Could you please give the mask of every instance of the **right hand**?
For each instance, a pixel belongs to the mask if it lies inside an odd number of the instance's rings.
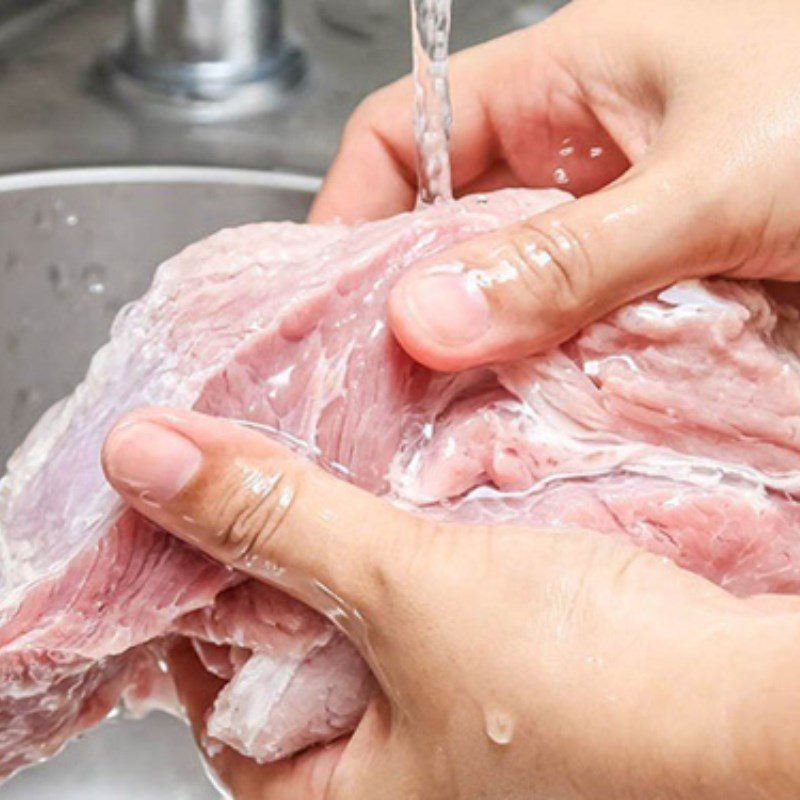
[[[713,275],[800,280],[800,109],[796,79],[800,72],[800,4],[792,0],[576,0],[542,24],[455,56],[451,69],[455,119],[452,149],[455,189],[460,194],[512,186],[555,186],[559,175],[579,200],[443,253],[404,276],[392,295],[390,310],[394,332],[411,355],[431,368],[453,370],[537,352],[557,344],[619,305],[683,278]],[[414,93],[409,78],[368,97],[349,123],[337,158],[312,212],[312,221],[374,219],[413,207],[415,154],[410,114]],[[426,284],[426,272],[443,264],[463,264],[463,291],[448,277],[448,292]],[[490,280],[500,269],[504,279]]]
[[[399,509],[322,471],[253,430],[190,412],[149,409],[131,415],[112,431],[103,453],[109,480],[132,507],[216,559],[269,582],[280,568],[291,577],[285,588],[320,612],[336,615],[371,666],[381,688],[351,740],[333,748],[309,751],[295,759],[262,768],[228,749],[211,760],[239,800],[650,800],[796,800],[800,795],[800,674],[800,599],[739,600],[703,579],[619,540],[584,531],[552,531],[511,526],[477,527],[437,524]],[[172,656],[179,688],[198,735],[217,688],[186,648]]]

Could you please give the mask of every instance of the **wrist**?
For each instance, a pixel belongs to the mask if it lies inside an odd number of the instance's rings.
[[[699,628],[682,671],[672,675],[673,688],[664,712],[664,721],[655,735],[664,757],[655,761],[663,772],[657,786],[667,786],[668,796],[690,800],[750,800],[754,797],[767,797],[773,800],[796,800],[800,793],[800,614],[763,613],[742,602],[741,613],[728,614],[704,629]]]
[[[746,632],[746,640],[736,662],[731,663],[730,671],[735,680],[729,689],[732,696],[730,718],[732,741],[736,750],[736,763],[747,797],[762,796],[777,800],[794,800],[800,796],[800,615],[796,611],[760,613]]]

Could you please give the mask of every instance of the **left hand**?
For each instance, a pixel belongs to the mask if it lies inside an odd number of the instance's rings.
[[[291,593],[324,614],[337,597],[352,624],[348,631],[382,686],[350,740],[263,768],[227,749],[211,761],[238,800],[529,800],[535,798],[618,800],[751,800],[754,796],[791,800],[800,796],[800,725],[796,716],[800,701],[800,613],[797,598],[739,600],[701,578],[615,538],[584,531],[545,530],[514,526],[475,527],[435,524],[340,481],[252,430],[189,412],[148,410],[129,415],[111,434],[103,451],[106,474],[129,505],[220,561],[267,582],[274,571],[259,572],[259,562],[276,565],[292,576]],[[172,654],[173,670],[197,734],[217,688],[186,648]]]
[[[411,357],[433,369],[455,371],[546,351],[623,304],[683,279],[706,277],[800,281],[800,159],[800,105],[792,76],[800,74],[800,5],[794,0],[573,0],[544,22],[460,53],[451,60],[451,81],[455,118],[452,145],[454,187],[457,195],[509,187],[562,185],[579,199],[450,248],[404,274],[392,291],[388,313],[394,334]],[[311,221],[375,219],[410,209],[414,204],[416,151],[410,116],[414,88],[408,77],[373,94],[363,102],[346,127],[339,153],[312,210]]]

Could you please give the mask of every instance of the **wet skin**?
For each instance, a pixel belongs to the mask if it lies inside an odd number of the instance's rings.
[[[497,798],[689,798],[750,799],[756,788],[769,798],[795,798],[800,784],[798,706],[800,702],[800,598],[737,599],[703,579],[621,541],[585,531],[553,531],[515,526],[475,527],[436,524],[403,511],[332,476],[252,429],[190,412],[148,408],[124,419],[110,436],[103,455],[106,474],[125,500],[158,524],[221,561],[268,582],[274,580],[276,564],[290,580],[279,585],[321,612],[332,616],[331,597],[341,598],[347,631],[377,677],[380,687],[352,738],[332,748],[317,749],[275,766],[260,767],[227,749],[213,756],[211,763],[239,800],[298,798],[314,800]],[[188,645],[170,655],[179,690],[201,741],[204,716],[220,685],[201,668]]]

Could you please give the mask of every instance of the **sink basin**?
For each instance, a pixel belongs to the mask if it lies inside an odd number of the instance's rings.
[[[4,462],[31,426],[51,404],[71,390],[85,373],[91,356],[107,338],[111,320],[124,303],[142,294],[150,282],[155,266],[190,243],[226,226],[267,219],[303,220],[318,184],[316,179],[288,174],[220,169],[156,167],[66,170],[0,177],[0,462]]]
[[[141,721],[109,721],[67,746],[59,755],[42,765],[28,768],[0,788],[0,800],[221,800],[221,796],[206,777],[188,728],[184,723],[161,714],[154,714]]]
[[[146,290],[156,265],[188,244],[223,227],[261,220],[303,220],[319,181],[290,174],[217,169],[160,167],[66,170],[0,177],[0,460],[4,461],[44,410],[74,387],[85,372],[92,354],[107,339],[110,323],[121,306]],[[139,722],[114,720],[87,734],[48,763],[26,770],[0,788],[0,800],[97,800],[118,797],[128,800],[207,800],[218,797],[206,779],[186,726],[161,714]]]

